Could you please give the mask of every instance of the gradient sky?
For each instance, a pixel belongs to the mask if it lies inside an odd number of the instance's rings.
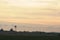
[[[10,22],[23,23],[27,23],[40,24],[60,24],[60,0],[0,0],[0,21]]]

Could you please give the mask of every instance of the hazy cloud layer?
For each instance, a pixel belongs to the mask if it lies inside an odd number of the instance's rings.
[[[39,20],[44,20],[42,21],[49,20],[47,21],[54,20],[55,20],[56,23],[59,19],[60,20],[60,0],[0,0],[0,19],[6,19],[7,21],[8,18],[12,19],[16,19],[18,22],[18,19],[31,19],[33,21],[34,18],[36,20],[37,18],[37,22]],[[51,21],[51,23],[52,23],[52,22]],[[59,21],[59,22],[60,22],[60,21]]]

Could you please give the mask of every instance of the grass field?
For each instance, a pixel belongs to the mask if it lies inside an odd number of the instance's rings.
[[[60,40],[60,37],[56,36],[15,36],[17,35],[13,36],[3,35],[0,35],[0,40]]]

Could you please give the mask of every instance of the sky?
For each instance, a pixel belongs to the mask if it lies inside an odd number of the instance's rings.
[[[57,25],[55,24],[60,24],[60,0],[0,0],[0,21],[6,22],[10,22],[21,23],[25,23],[38,24],[52,24]]]

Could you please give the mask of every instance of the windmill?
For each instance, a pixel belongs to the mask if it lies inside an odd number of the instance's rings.
[[[17,27],[16,24],[14,27],[16,32],[17,28],[16,30]]]

